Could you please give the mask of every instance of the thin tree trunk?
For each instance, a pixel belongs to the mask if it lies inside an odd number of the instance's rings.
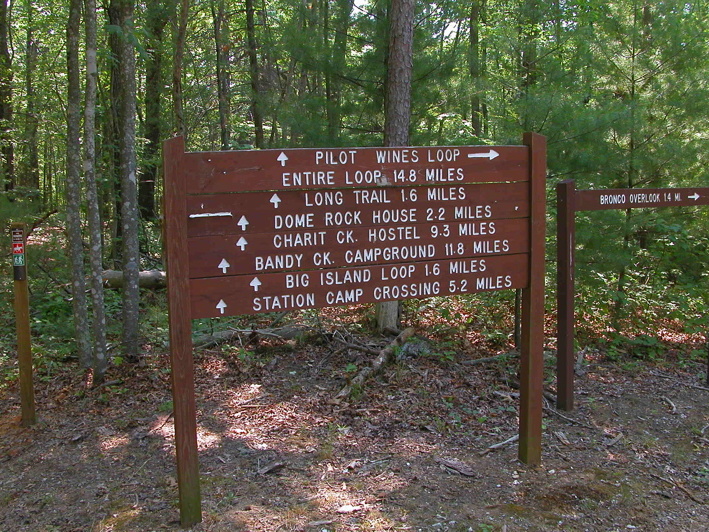
[[[97,59],[97,21],[95,0],[85,0],[86,68],[86,78],[84,124],[84,172],[87,194],[87,206],[90,247],[90,272],[93,313],[93,384],[102,384],[108,365],[106,334],[106,321],[102,280],[103,260],[102,227],[96,177],[96,148],[95,144],[96,132],[96,100],[98,76]]]
[[[263,119],[260,101],[260,72],[258,60],[257,46],[257,42],[255,30],[255,10],[253,0],[245,0],[247,28],[247,44],[249,61],[251,84],[251,113],[255,131],[254,145],[258,149],[264,148],[264,142]]]
[[[37,62],[38,48],[34,38],[33,2],[28,0],[26,4],[27,14],[26,41],[25,87],[26,93],[26,119],[24,140],[27,150],[26,170],[23,181],[23,185],[30,189],[38,191],[40,187],[39,172],[38,141],[38,119],[36,107],[36,92],[34,84],[34,74]]]
[[[163,55],[163,39],[164,29],[168,21],[168,12],[162,2],[150,2],[147,7],[147,29],[149,33],[146,68],[144,135],[146,140],[144,151],[143,163],[141,167],[138,202],[141,216],[145,220],[155,220],[157,216],[155,197],[155,187],[158,177],[162,139],[161,116],[161,103],[163,95],[163,77],[162,73]]]
[[[186,139],[187,133],[185,125],[184,118],[182,79],[184,55],[189,9],[189,0],[180,0],[179,4],[180,8],[177,25],[175,31],[175,40],[172,75],[172,92],[173,114],[175,125],[175,132]]]
[[[13,126],[12,84],[13,80],[12,63],[8,42],[9,27],[9,15],[8,0],[0,0],[0,7],[0,158],[0,177],[4,191],[13,190],[15,186],[14,165],[14,148],[12,132]]]
[[[334,43],[332,48],[331,61],[327,71],[326,84],[328,119],[328,135],[332,144],[340,145],[342,103],[342,80],[345,74],[348,33],[351,14],[355,0],[338,0],[336,6]]]
[[[484,136],[487,129],[485,125],[486,121],[485,117],[486,115],[484,93],[484,89],[485,65],[484,60],[485,56],[480,37],[480,28],[483,23],[485,4],[485,0],[474,0],[471,7],[470,16],[470,46],[469,67],[474,91],[471,100],[471,119],[473,132],[476,137],[480,138]]]
[[[385,146],[406,146],[409,142],[410,112],[411,108],[411,83],[413,71],[413,38],[415,7],[415,0],[391,0],[389,48],[388,56],[385,101],[385,113],[384,142]],[[387,329],[398,329],[400,318],[400,305],[398,301],[379,303],[377,307],[377,326],[380,331]]]
[[[73,312],[78,355],[80,363],[84,368],[91,368],[90,330],[88,316],[85,283],[84,258],[80,212],[81,206],[81,151],[80,134],[81,116],[80,107],[81,103],[79,55],[79,38],[81,14],[81,0],[71,0],[67,30],[67,72],[68,76],[67,129],[67,168],[66,191],[67,226],[69,238],[69,247],[68,251],[71,267]]]
[[[218,104],[220,128],[220,142],[222,150],[227,150],[231,148],[230,129],[230,83],[229,66],[230,50],[228,21],[224,0],[219,0],[216,8],[213,0],[211,5],[213,21],[216,58],[216,69]]]
[[[139,348],[139,302],[140,298],[139,283],[139,240],[138,236],[139,226],[137,196],[136,156],[135,133],[136,99],[136,63],[134,47],[128,36],[132,30],[132,18],[134,10],[134,0],[113,0],[118,11],[122,33],[119,46],[119,77],[121,90],[119,104],[121,203],[122,241],[122,269],[124,273],[123,308],[123,352],[127,360],[134,362],[138,360]]]

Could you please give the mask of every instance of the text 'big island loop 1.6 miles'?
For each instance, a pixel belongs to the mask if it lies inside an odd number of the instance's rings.
[[[184,155],[188,168],[187,226],[193,315],[202,317],[308,308],[406,298],[438,296],[522,287],[527,283],[527,254],[529,249],[528,151],[526,147],[446,147],[442,148],[376,148],[198,153]]]

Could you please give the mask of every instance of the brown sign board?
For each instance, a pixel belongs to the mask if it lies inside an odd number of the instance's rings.
[[[245,274],[260,274],[278,271],[292,271],[319,268],[335,268],[387,263],[402,263],[516,253],[527,253],[529,249],[529,224],[526,218],[447,223],[360,227],[277,232],[196,237],[188,239],[190,278],[217,277]]]
[[[182,171],[187,175],[187,193],[192,194],[225,193],[261,190],[287,190],[349,188],[367,188],[388,186],[441,185],[459,185],[469,183],[525,181],[529,179],[528,164],[528,148],[521,146],[468,146],[456,147],[423,147],[261,150],[220,152],[198,152],[185,154]]]
[[[383,187],[376,189],[340,189],[336,190],[248,192],[227,194],[187,195],[187,232],[190,237],[217,234],[232,234],[301,229],[378,226],[417,223],[431,223],[529,217],[528,182],[523,182],[444,186],[404,187]]]
[[[576,191],[575,204],[575,211],[586,211],[639,208],[691,206],[709,205],[709,189],[705,188],[653,188],[651,189],[616,189],[594,190],[582,190]]]
[[[536,465],[541,459],[541,421],[542,415],[546,140],[542,136],[528,133],[522,146],[480,146],[300,149],[186,153],[181,137],[164,143],[165,187],[165,250],[168,272],[168,299],[181,521],[186,527],[201,520],[197,452],[191,319],[481,292],[522,288],[522,338],[520,372],[520,460]]]
[[[488,291],[526,287],[528,279],[528,254],[494,256],[379,265],[351,268],[338,268],[192,279],[190,285],[192,318],[218,317],[228,315],[287,311],[340,305],[467,294]]]

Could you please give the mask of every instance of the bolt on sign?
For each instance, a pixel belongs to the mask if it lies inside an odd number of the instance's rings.
[[[197,456],[191,333],[192,319],[463,294],[506,289],[524,288],[524,343],[521,367],[520,458],[527,463],[538,463],[541,453],[544,232],[546,149],[544,136],[526,133],[524,146],[474,146],[298,149],[185,153],[182,137],[169,140],[164,145],[165,189],[165,250],[167,259],[171,346],[181,518],[185,525],[201,520]]]
[[[576,190],[574,180],[565,180],[557,184],[556,190],[557,200],[557,348],[557,408],[569,411],[573,410],[574,370],[575,359],[573,351],[574,337],[575,238],[575,213],[579,211],[593,211],[615,209],[630,209],[634,208],[698,206],[709,205],[709,188],[602,189],[598,190]]]

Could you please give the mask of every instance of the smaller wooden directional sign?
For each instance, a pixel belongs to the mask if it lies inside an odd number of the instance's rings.
[[[575,213],[579,211],[590,211],[622,209],[699,206],[709,205],[709,188],[704,187],[686,188],[609,189],[591,190],[576,190],[574,180],[566,180],[557,184],[557,353],[557,406],[564,410],[574,410],[574,350],[575,252]]]
[[[652,189],[622,189],[582,190],[576,191],[575,204],[575,211],[588,211],[618,209],[660,207],[695,206],[709,205],[709,193],[707,188],[654,188]]]

